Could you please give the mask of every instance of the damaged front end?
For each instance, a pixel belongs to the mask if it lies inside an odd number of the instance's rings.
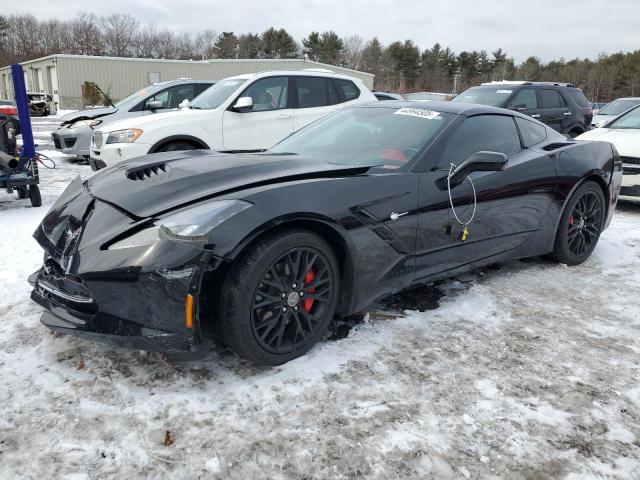
[[[204,274],[218,263],[209,250],[200,245],[173,241],[169,239],[123,248],[113,248],[115,239],[130,238],[131,232],[141,231],[142,226],[149,224],[149,220],[137,218],[117,207],[93,197],[89,189],[78,177],[55,204],[34,233],[35,238],[45,251],[43,266],[28,279],[34,288],[30,297],[46,309],[40,321],[50,329],[132,348],[159,352],[172,355],[196,354],[202,339],[199,318],[199,306],[200,290]]]

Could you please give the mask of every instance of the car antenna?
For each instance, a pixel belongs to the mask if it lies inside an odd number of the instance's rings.
[[[451,177],[453,176],[456,165],[452,162],[447,177],[447,188],[451,209],[455,219],[463,228],[460,238],[461,241],[466,241],[469,235],[468,225],[473,221],[476,212],[477,200],[476,190],[473,182],[469,176],[464,179],[471,184],[473,192],[473,210],[469,219],[465,222],[461,221],[456,212],[451,193]],[[450,233],[450,226],[447,227],[448,233]]]

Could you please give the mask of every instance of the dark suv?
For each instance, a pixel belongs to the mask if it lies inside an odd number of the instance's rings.
[[[559,132],[574,137],[589,130],[593,114],[592,106],[579,88],[572,84],[545,82],[504,82],[485,83],[468,89],[451,100],[457,102],[475,103],[511,109],[523,113],[539,120]]]

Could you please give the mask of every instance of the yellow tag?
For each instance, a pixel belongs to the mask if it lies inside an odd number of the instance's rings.
[[[462,232],[461,240],[464,241],[467,239],[469,233],[467,228],[465,227]]]

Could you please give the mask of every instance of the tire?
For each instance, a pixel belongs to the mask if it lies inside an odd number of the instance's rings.
[[[172,151],[189,150],[193,150],[198,148],[190,143],[182,141],[176,141],[174,142],[170,142],[163,145],[154,152],[165,152]]]
[[[586,181],[571,195],[562,214],[556,235],[553,252],[549,256],[551,260],[569,265],[577,265],[583,263],[592,253],[596,246],[606,218],[605,198],[600,186],[595,181]]]
[[[40,207],[42,204],[40,191],[38,186],[36,185],[32,185],[31,187],[30,185],[28,192],[32,207]]]
[[[25,199],[27,196],[28,192],[26,187],[19,187],[17,188],[18,198],[21,199]]]
[[[569,132],[568,135],[571,139],[573,139],[582,134],[584,132],[576,130],[573,130]]]
[[[304,354],[316,344],[325,334],[334,314],[338,294],[340,271],[336,258],[329,244],[312,232],[297,229],[285,231],[260,239],[236,260],[224,282],[216,311],[221,340],[239,355],[258,365],[280,365]]]

